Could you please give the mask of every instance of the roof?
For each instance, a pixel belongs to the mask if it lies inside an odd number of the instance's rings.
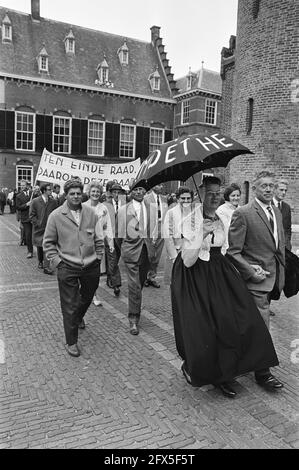
[[[114,90],[159,98],[173,98],[156,50],[151,43],[82,27],[40,17],[40,21],[32,20],[32,15],[0,7],[0,25],[7,14],[11,22],[12,28],[12,43],[0,43],[0,72],[40,79],[43,78],[55,81],[94,87],[97,77],[97,66],[104,61],[104,55],[109,66],[109,79],[114,85]],[[49,74],[39,74],[37,58],[44,45],[48,54],[49,64]],[[71,29],[75,39],[75,54],[65,53],[65,39]],[[157,65],[160,76],[160,90],[153,92],[148,77],[155,72]],[[129,65],[121,65],[118,54],[119,50],[126,43],[129,53]]]
[[[222,88],[222,82],[221,78],[220,73],[203,68],[195,72],[191,72],[192,76],[192,84],[191,89],[193,90],[198,89],[202,91],[208,91],[217,94],[221,94]],[[187,88],[187,78],[190,72],[185,76],[181,78],[177,79],[177,86],[179,89],[179,94],[189,91]]]

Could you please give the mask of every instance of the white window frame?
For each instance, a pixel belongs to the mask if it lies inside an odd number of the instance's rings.
[[[129,54],[127,50],[121,50],[121,59],[120,57],[121,64],[129,65],[128,64],[128,62]]]
[[[191,90],[192,86],[192,75],[188,75],[187,78],[187,90]]]
[[[12,41],[12,27],[11,25],[6,23],[2,23],[2,40],[5,41]],[[9,32],[8,33],[8,34],[5,33]]]
[[[181,124],[186,124],[190,123],[190,99],[188,99],[182,101],[181,112]],[[187,112],[186,114],[186,110],[187,108]]]
[[[160,77],[153,77],[153,90],[158,91],[160,90]]]
[[[66,52],[69,53],[75,53],[75,39],[71,38],[67,38],[66,41]]]
[[[16,185],[15,187],[19,189],[20,186],[19,183],[22,180],[26,180],[31,185],[33,185],[33,166],[21,165],[16,164]],[[19,177],[19,171],[21,171],[24,170],[28,171],[29,174],[30,172],[30,180],[26,175],[26,177],[23,175]]]
[[[40,55],[39,58],[39,71],[42,72],[48,72],[48,57],[44,55]],[[42,61],[45,61],[45,65],[44,67],[44,62]]]
[[[149,148],[149,153],[159,148],[165,141],[165,129],[153,127],[150,128]],[[152,135],[152,131],[157,131],[162,133],[162,140],[160,144],[157,143],[152,141],[152,138],[156,138],[154,137],[156,136]]]
[[[36,117],[35,113],[26,112],[22,111],[15,111],[15,150],[18,150],[26,152],[35,152],[36,134]],[[33,117],[33,130],[31,131],[26,130],[22,129],[18,129],[18,115],[22,115],[31,116]],[[23,148],[22,144],[27,140],[17,139],[18,132],[19,133],[28,135],[32,135],[32,148],[29,149]],[[20,147],[18,147],[18,141],[22,142]],[[21,122],[22,126],[24,123],[25,122]]]
[[[72,118],[65,116],[58,115],[54,115],[53,118],[53,126],[52,130],[53,134],[52,145],[53,153],[64,154],[70,154],[71,152],[72,132]],[[55,123],[58,119],[68,121],[69,123],[69,135],[65,134],[55,134]],[[60,145],[62,144],[55,143],[55,137],[58,136],[65,138],[68,138],[68,144],[67,142],[68,150],[68,151],[55,150],[55,145]],[[66,145],[64,142],[62,145]]]
[[[217,122],[217,100],[207,98],[205,101],[205,124],[209,124],[210,125],[215,126]],[[211,103],[215,104],[214,111],[214,116],[213,122],[209,122],[211,121],[211,111],[210,111],[212,108],[210,103]]]
[[[88,122],[88,128],[87,147],[87,155],[92,156],[104,156],[105,152],[105,122],[103,121],[93,119],[89,119]],[[103,128],[103,134],[102,139],[101,139],[97,137],[91,137],[90,134],[90,125],[91,123],[95,123],[102,124]],[[90,140],[97,141],[102,141],[102,153],[90,153]]]
[[[136,127],[135,125],[127,124],[120,124],[120,134],[119,153],[119,157],[125,159],[133,160],[135,159],[136,145]],[[128,156],[122,155],[121,154],[122,141],[125,145],[131,144],[132,142],[130,141],[123,141],[121,140],[122,134],[122,128],[123,128],[126,127],[133,128],[134,133],[133,135],[133,143],[132,147],[133,152],[132,156]]]
[[[109,69],[106,67],[101,67],[100,72],[100,79],[101,83],[103,83],[108,82],[109,78]]]

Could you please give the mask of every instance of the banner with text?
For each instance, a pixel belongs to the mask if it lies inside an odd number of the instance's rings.
[[[44,149],[37,172],[36,179],[38,181],[47,182],[55,184],[59,184],[62,188],[65,182],[74,177],[80,177],[84,186],[88,185],[91,181],[98,181],[104,188],[109,180],[113,180],[120,184],[125,189],[129,189],[130,181],[135,178],[140,167],[140,157],[136,160],[125,163],[102,164],[74,159],[52,153]]]

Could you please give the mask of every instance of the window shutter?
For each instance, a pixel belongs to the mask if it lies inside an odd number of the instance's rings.
[[[53,126],[53,118],[54,117],[45,115],[44,118],[44,146],[48,151],[52,152],[52,146]]]
[[[78,155],[81,153],[80,144],[80,136],[81,138],[80,131],[81,130],[80,128],[81,120],[79,119],[72,119],[72,154]]]
[[[84,155],[87,155],[87,140],[88,124],[87,120],[81,120],[80,137],[80,153]]]
[[[15,123],[15,113],[12,111],[6,111],[5,114],[5,126],[6,130],[5,143],[5,148],[12,149],[16,148],[15,147],[14,141],[15,131],[15,127],[14,129]]]
[[[165,130],[165,142],[171,141],[172,139],[172,131],[170,130]]]
[[[45,116],[43,115],[37,114],[36,117],[36,151],[40,153],[42,153],[42,152],[45,147],[45,135],[44,128]]]
[[[119,152],[120,130],[120,126],[119,124],[109,123],[107,121],[106,125],[105,142],[105,157],[110,158],[118,158],[119,156]]]
[[[149,145],[150,129],[147,127],[138,127],[137,125],[136,134],[136,158],[140,158],[142,162],[148,155],[149,153]]]
[[[0,148],[4,148],[5,144],[5,111],[0,111]]]

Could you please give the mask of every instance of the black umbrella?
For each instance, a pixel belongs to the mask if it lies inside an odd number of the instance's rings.
[[[158,184],[163,182],[176,180],[185,181],[197,172],[217,167],[226,167],[231,159],[241,154],[249,154],[253,153],[246,147],[235,141],[229,137],[216,133],[211,134],[195,134],[181,137],[163,144],[156,150],[151,153],[143,162],[133,183],[132,188],[140,186],[148,190]]]

